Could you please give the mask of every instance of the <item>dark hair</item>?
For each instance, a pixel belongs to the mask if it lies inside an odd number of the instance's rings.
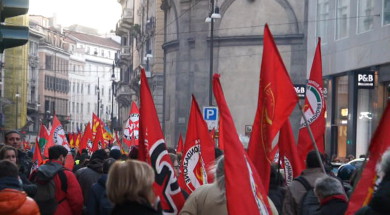
[[[11,146],[5,145],[7,146],[2,147],[0,151],[0,160],[3,160],[5,156],[6,151],[10,151],[11,150],[15,152],[16,159],[18,157],[18,153],[17,149]]]
[[[18,167],[13,163],[7,160],[3,160],[1,161],[0,162],[0,178],[7,177],[19,178],[18,177]]]
[[[113,158],[109,158],[105,160],[103,164],[103,172],[104,174],[108,174],[109,170],[111,166],[116,160]]]
[[[58,159],[62,154],[65,158],[66,155],[67,157],[68,151],[64,146],[60,145],[54,145],[49,148],[49,157],[50,161],[52,159]]]
[[[317,152],[314,150],[310,151],[307,155],[306,160],[306,164],[307,168],[317,168],[321,167],[320,163],[317,156]],[[320,152],[320,156],[323,162],[324,158],[323,156]]]
[[[168,153],[169,156],[171,160],[173,166],[174,164],[175,161],[179,162],[177,158],[177,155],[173,153]]]
[[[168,154],[169,153],[171,153],[176,154],[176,150],[175,149],[171,147],[167,147]]]
[[[6,142],[7,140],[7,136],[14,133],[19,134],[17,135],[21,136],[20,132],[16,130],[11,130],[9,131],[8,131],[4,134],[4,138]]]
[[[100,149],[96,151],[92,154],[91,159],[92,160],[97,159],[104,160],[108,158],[107,151],[106,153],[105,149]]]
[[[277,163],[273,163],[272,165],[271,163],[270,180],[270,187],[274,188],[279,187],[283,187],[284,185],[284,181],[283,177],[279,171],[278,173],[278,169],[279,167]]]
[[[114,159],[116,160],[120,159],[122,154],[120,150],[118,149],[112,149],[110,152],[109,157]]]
[[[138,146],[135,146],[131,147],[130,151],[128,156],[129,156],[130,159],[138,159],[138,152],[139,154]]]

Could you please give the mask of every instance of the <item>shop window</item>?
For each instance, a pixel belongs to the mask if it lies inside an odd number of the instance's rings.
[[[335,84],[336,89],[335,110],[335,123],[337,126],[337,156],[343,158],[347,157],[347,140],[348,122],[349,118],[348,101],[348,76],[342,76],[336,78],[336,86]]]

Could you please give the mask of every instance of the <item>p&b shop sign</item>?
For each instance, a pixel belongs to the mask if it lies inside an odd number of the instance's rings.
[[[374,77],[374,72],[368,71],[364,72],[358,72],[357,75],[357,87],[360,89],[374,89],[374,82],[375,84]]]

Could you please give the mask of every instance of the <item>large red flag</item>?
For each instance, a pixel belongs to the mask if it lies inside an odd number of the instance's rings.
[[[259,87],[258,104],[255,119],[252,128],[252,132],[248,147],[248,154],[251,159],[261,178],[266,192],[268,191],[270,176],[270,167],[272,160],[272,141],[284,123],[290,115],[298,101],[298,98],[291,81],[267,24],[266,23],[264,30],[263,54],[261,66],[260,81]]]
[[[214,144],[209,133],[207,124],[204,120],[199,108],[198,104],[194,96],[192,96],[192,103],[188,123],[186,136],[182,158],[181,172],[180,179],[178,180],[182,180],[183,189],[190,195],[195,189],[204,184],[210,183],[213,181],[212,176],[207,173],[211,166],[214,165],[215,155],[214,148]]]
[[[92,150],[93,135],[92,132],[90,122],[87,122],[89,123],[85,126],[84,133],[81,139],[79,149],[81,152],[83,149],[87,149],[90,153]]]
[[[138,145],[139,139],[139,110],[135,102],[133,100],[132,103],[131,108],[129,112],[129,116],[127,121],[123,130],[123,140],[128,147],[136,145]]]
[[[66,136],[65,132],[60,122],[56,116],[57,115],[54,115],[52,128],[51,129],[49,138],[47,143],[44,148],[44,156],[49,157],[48,154],[48,149],[52,146],[57,145],[61,145],[65,147],[68,151],[70,151],[70,147],[68,142]]]
[[[102,125],[103,123],[103,121],[94,113],[93,112],[92,119],[92,130],[93,136],[95,136],[98,130],[99,125]]]
[[[150,163],[156,173],[154,187],[155,192],[160,198],[162,208],[165,214],[177,214],[181,209],[184,204],[185,200],[174,173],[174,169],[167,150],[163,134],[158,117],[152,96],[145,73],[145,69],[141,69],[140,110],[140,128],[141,134],[150,158]]]
[[[369,154],[368,160],[361,175],[361,177],[358,183],[355,187],[355,189],[351,196],[346,214],[349,215],[355,214],[358,209],[367,205],[370,201],[372,197],[374,190],[375,183],[377,178],[376,170],[376,166],[382,155],[390,146],[390,142],[388,137],[388,133],[390,130],[390,103],[388,103],[385,111],[380,122],[372,139],[368,150]]]
[[[69,143],[70,147],[73,148],[74,148],[75,143],[75,139],[74,136],[75,138],[75,133],[68,133]]]
[[[283,165],[285,171],[285,178],[288,185],[295,177],[299,176],[305,167],[304,160],[299,156],[295,142],[294,136],[292,130],[291,123],[287,119],[280,130],[278,143],[279,151],[279,155]]]
[[[99,124],[96,131],[97,131],[96,135],[93,141],[93,145],[91,151],[94,152],[98,150],[99,149],[105,148],[105,142],[103,136],[103,130],[101,124]]]
[[[318,38],[318,42],[312,65],[310,76],[307,84],[306,91],[306,95],[305,104],[303,108],[304,114],[309,124],[318,148],[318,150],[323,154],[325,149],[324,146],[325,122],[325,115],[326,107],[323,92],[322,70],[321,49],[321,40]],[[298,142],[298,151],[302,157],[306,157],[308,152],[314,149],[310,135],[307,127],[303,118],[301,120],[301,127],[299,131]]]
[[[32,170],[34,170],[40,166],[43,162],[42,153],[41,155],[41,150],[38,138],[37,139],[37,140],[35,144],[33,158],[32,156],[33,165]]]
[[[183,154],[184,146],[184,144],[183,139],[181,134],[180,132],[178,144],[177,145],[176,152],[179,153]]]
[[[224,135],[224,149],[225,158],[224,162],[227,206],[229,215],[234,215],[249,214],[253,215],[260,214],[271,214],[266,192],[265,191],[259,176],[251,161],[248,157],[240,141],[230,112],[225,99],[219,79],[219,74],[215,74],[213,80],[213,90],[220,113],[220,117],[222,118],[224,124],[222,128]]]

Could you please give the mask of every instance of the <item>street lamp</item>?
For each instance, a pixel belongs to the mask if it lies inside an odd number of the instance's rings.
[[[214,32],[214,19],[220,19],[221,17],[220,13],[219,12],[219,7],[214,7],[214,0],[210,0],[211,2],[211,6],[209,15],[205,20],[206,23],[210,23],[211,24],[210,31],[210,61],[209,66],[210,64],[210,69],[209,92],[209,106],[212,106],[212,86],[213,66],[213,52]]]
[[[18,127],[18,115],[19,109],[18,111],[19,106],[18,108],[19,99],[20,95],[18,91],[17,92],[15,95],[16,101],[16,108],[15,112],[16,110],[15,119],[15,129],[19,128]]]
[[[111,99],[112,104],[111,107],[111,132],[113,132],[114,126],[114,98],[115,82],[115,75],[114,71],[115,69],[115,65],[113,62],[112,67],[112,74],[111,79],[112,83],[112,87],[111,94],[112,92]]]
[[[98,84],[96,89],[97,95],[97,116],[100,117],[100,95],[99,80],[99,76],[98,79]]]

